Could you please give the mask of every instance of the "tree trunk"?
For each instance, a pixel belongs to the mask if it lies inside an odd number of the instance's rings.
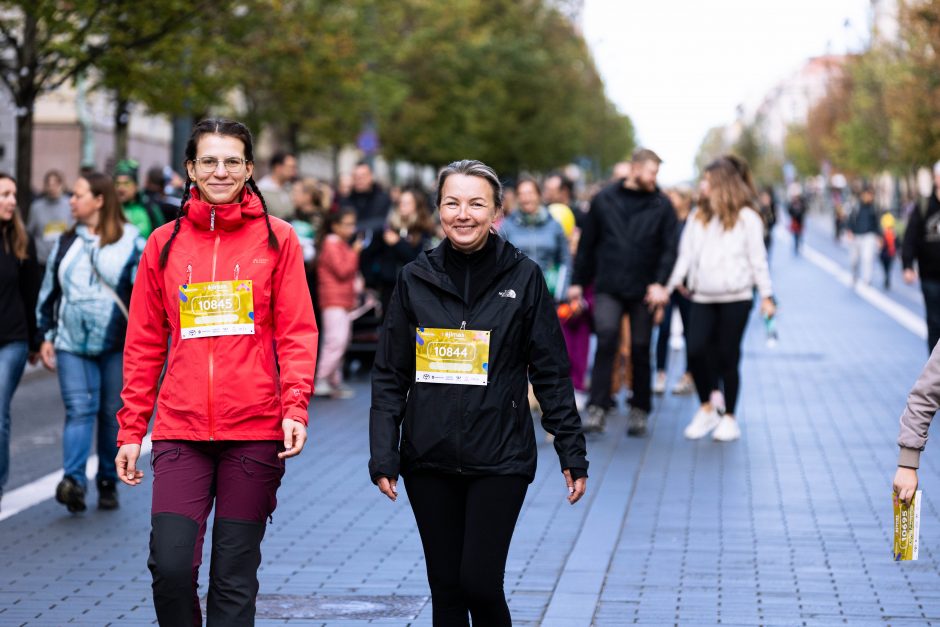
[[[114,155],[115,163],[127,158],[128,154],[129,132],[130,100],[118,90],[115,93],[115,151]]]
[[[16,166],[17,194],[18,202],[24,221],[28,220],[29,210],[32,200],[32,190],[31,186],[32,166],[33,116],[33,102],[29,102],[25,106],[19,107],[16,123]]]

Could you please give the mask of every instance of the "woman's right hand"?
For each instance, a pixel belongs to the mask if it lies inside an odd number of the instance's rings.
[[[49,341],[44,341],[41,345],[39,353],[40,360],[41,360],[44,367],[48,370],[54,372],[56,369],[56,364],[55,351],[53,343]]]
[[[125,444],[120,447],[115,460],[117,473],[122,482],[131,486],[139,485],[145,474],[136,468],[136,464],[140,455],[141,448],[141,444]]]
[[[385,477],[380,477],[377,482],[378,489],[392,501],[397,501],[397,479]]]
[[[899,466],[895,475],[893,483],[893,489],[899,500],[906,504],[910,502],[914,495],[918,484],[917,469]]]

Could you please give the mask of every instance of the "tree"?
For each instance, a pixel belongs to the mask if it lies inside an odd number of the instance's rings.
[[[190,21],[204,9],[217,3],[204,0],[163,0],[147,2],[136,2],[132,0],[71,0],[67,3],[60,0],[6,0],[0,3],[0,38],[6,51],[0,58],[0,80],[10,93],[17,110],[16,146],[17,154],[16,176],[21,182],[20,206],[25,216],[29,211],[32,156],[33,117],[36,99],[42,94],[54,90],[90,67],[108,51],[117,48],[129,51],[151,46]]]
[[[788,127],[784,142],[784,151],[785,157],[794,167],[801,177],[806,177],[818,174],[820,170],[820,162],[814,154],[810,140],[810,136],[806,126],[802,124],[793,124]]]

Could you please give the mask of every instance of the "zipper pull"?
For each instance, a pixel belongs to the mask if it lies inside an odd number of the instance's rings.
[[[234,279],[236,282],[239,278],[240,265],[236,262],[234,269]]]
[[[214,231],[215,219],[215,210],[213,207],[210,212],[210,231]]]
[[[192,284],[192,264],[188,264],[187,267],[187,274],[188,278],[187,281],[187,285]]]
[[[460,330],[466,330],[466,321],[462,321],[461,325]]]

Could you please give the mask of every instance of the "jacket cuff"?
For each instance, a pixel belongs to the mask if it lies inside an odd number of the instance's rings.
[[[573,480],[575,480],[588,477],[587,470],[583,468],[569,468],[570,474]]]
[[[920,450],[911,448],[901,447],[898,460],[898,466],[901,466],[915,469],[919,468]]]
[[[301,423],[306,427],[308,426],[309,414],[301,408],[294,406],[284,410],[283,419],[291,419]]]
[[[130,430],[120,429],[117,436],[117,444],[119,447],[127,444],[142,444],[142,436],[131,431]]]

